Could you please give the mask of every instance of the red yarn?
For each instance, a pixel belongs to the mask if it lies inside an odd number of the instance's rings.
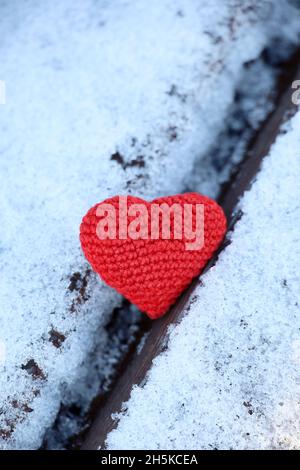
[[[174,238],[174,228],[171,222],[171,239],[162,239],[160,223],[159,234],[160,238],[156,240],[150,239],[150,222],[149,226],[149,238],[133,240],[131,238],[119,239],[118,232],[119,225],[117,219],[117,239],[111,239],[99,240],[96,231],[100,218],[96,214],[97,208],[103,204],[111,204],[115,207],[117,215],[119,210],[119,196],[114,197],[97,204],[88,211],[82,221],[80,229],[80,239],[83,251],[93,270],[97,272],[106,283],[113,287],[153,319],[160,317],[164,314],[191,282],[193,278],[199,275],[222,241],[226,230],[226,219],[222,210],[215,201],[196,193],[188,193],[156,199],[150,203],[131,196],[127,196],[127,207],[137,203],[146,205],[149,215],[152,204],[158,204],[167,203],[170,207],[175,203],[182,205],[187,204],[193,205],[193,213],[195,213],[196,204],[204,204],[204,244],[201,249],[192,251],[187,250],[185,245],[188,240],[184,236],[180,240]],[[128,225],[133,219],[128,217]]]

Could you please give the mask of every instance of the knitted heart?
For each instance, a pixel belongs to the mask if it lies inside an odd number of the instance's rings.
[[[124,197],[117,196],[106,200],[92,207],[83,218],[80,229],[80,239],[83,251],[93,270],[97,272],[106,283],[113,287],[153,319],[162,316],[191,282],[193,278],[199,275],[222,241],[226,230],[226,217],[217,203],[207,197],[194,193],[189,193],[161,198],[148,202],[132,196]],[[169,218],[157,217],[160,207],[169,210]]]

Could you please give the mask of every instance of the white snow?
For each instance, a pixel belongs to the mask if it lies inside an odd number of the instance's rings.
[[[117,428],[108,437],[108,449],[300,449],[300,277],[299,272],[300,248],[300,111],[277,139],[256,181],[243,198],[240,205],[243,215],[231,235],[231,243],[221,255],[217,265],[209,270],[202,278],[204,285],[197,288],[189,311],[178,326],[172,329],[168,350],[157,357],[144,387],[135,387]]]
[[[296,20],[284,3],[257,0],[237,1],[155,0],[151,1],[53,0],[19,2],[14,0],[0,3],[0,78],[6,85],[6,103],[0,106],[0,222],[2,229],[0,244],[0,342],[5,355],[0,362],[0,448],[38,448],[46,429],[53,423],[61,402],[71,401],[75,395],[96,393],[99,372],[109,375],[112,365],[101,358],[108,338],[103,327],[121,298],[89,273],[79,245],[78,229],[81,218],[91,205],[113,194],[132,192],[148,198],[183,191],[197,161],[201,161],[221,129],[244,63],[257,57],[274,34],[284,37],[295,36]],[[207,161],[203,167],[203,189],[215,191],[216,181],[207,177]],[[51,340],[54,331],[64,336],[57,348]],[[118,151],[128,167],[110,159]],[[80,272],[80,278],[74,283],[74,273]]]

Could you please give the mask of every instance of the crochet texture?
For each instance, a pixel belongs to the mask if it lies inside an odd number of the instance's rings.
[[[153,319],[157,318],[163,315],[187,287],[195,277],[199,275],[220,244],[226,231],[226,218],[221,208],[216,202],[205,196],[195,193],[183,194],[156,199],[150,202],[131,196],[127,196],[127,205],[128,209],[132,204],[142,204],[146,206],[149,215],[148,232],[148,239],[119,239],[119,196],[108,199],[92,207],[83,218],[80,229],[80,239],[83,251],[87,259],[93,268],[107,284],[114,288],[131,302]],[[193,250],[186,250],[186,242],[191,242],[183,235],[181,240],[174,238],[174,224],[176,220],[171,211],[170,224],[170,239],[162,239],[162,219],[159,223],[159,239],[150,239],[151,227],[151,205],[166,203],[170,206],[174,204],[180,204],[182,208],[184,204],[192,204],[193,216],[193,231],[196,227],[196,204],[204,204],[204,243],[201,249]],[[96,214],[97,208],[104,204],[110,204],[114,206],[116,213],[116,239],[99,239],[96,230],[101,217]],[[135,217],[128,217],[128,227]]]

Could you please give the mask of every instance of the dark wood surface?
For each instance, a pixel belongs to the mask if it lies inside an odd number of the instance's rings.
[[[128,358],[108,395],[99,401],[96,416],[84,441],[82,448],[92,450],[105,447],[105,441],[108,433],[116,427],[117,422],[112,419],[111,415],[121,410],[122,404],[129,399],[133,385],[140,384],[144,381],[151,366],[153,359],[166,348],[168,339],[168,329],[171,324],[178,323],[181,319],[185,308],[190,300],[196,285],[202,283],[200,279],[194,281],[187,291],[183,294],[174,307],[164,317],[152,322],[142,348],[134,351]],[[222,205],[228,220],[229,228],[233,228],[235,222],[240,216],[235,210],[239,200],[244,193],[251,185],[260,167],[262,160],[268,153],[280,130],[281,126],[298,108],[292,104],[291,96],[294,90],[291,89],[291,84],[294,79],[300,79],[300,67],[293,66],[292,75],[286,77],[285,88],[280,95],[275,110],[269,117],[260,130],[252,143],[251,147],[229,185],[220,197],[218,202]],[[205,270],[209,269],[217,260],[218,254],[211,260]],[[227,246],[226,238],[219,252]]]

